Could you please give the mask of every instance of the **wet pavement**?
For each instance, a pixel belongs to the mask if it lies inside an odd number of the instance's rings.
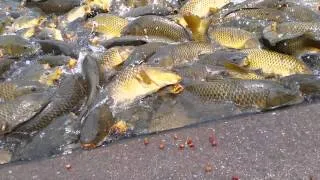
[[[319,103],[307,105],[290,107],[262,114],[248,115],[211,122],[152,135],[127,139],[90,151],[79,151],[67,156],[61,156],[51,159],[44,159],[27,162],[23,162],[2,166],[0,170],[0,179],[124,179],[233,179],[315,179],[320,178],[320,120]],[[212,147],[212,139],[216,140],[217,145]],[[194,147],[189,147],[190,141]],[[185,143],[188,137],[189,142]]]

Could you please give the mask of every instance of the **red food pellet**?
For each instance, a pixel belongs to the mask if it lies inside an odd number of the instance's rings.
[[[211,172],[213,168],[212,169],[212,165],[208,164],[205,166],[205,171],[206,173]]]
[[[194,146],[194,145],[195,144],[191,143],[187,145],[191,148],[195,147]]]
[[[212,146],[217,146],[217,142],[216,138],[214,134],[213,134],[209,136],[209,141]]]
[[[232,180],[239,180],[240,178],[236,176],[234,176],[233,175]]]
[[[181,143],[180,145],[179,143],[179,149],[184,149],[185,145]]]
[[[173,136],[174,140],[177,140],[178,138],[177,134],[174,134]]]
[[[162,149],[160,150],[164,149],[165,145],[161,142],[159,146],[159,149]]]
[[[188,137],[186,143],[189,145],[193,143],[191,138]]]
[[[149,142],[148,138],[144,138],[144,145],[148,145],[149,143]]]
[[[71,166],[72,165],[69,164],[65,165],[65,168],[68,170],[72,169],[71,168]]]

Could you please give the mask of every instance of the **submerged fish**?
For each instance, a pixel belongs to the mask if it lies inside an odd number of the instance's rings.
[[[15,35],[3,35],[1,36],[0,37],[0,54],[3,56],[7,56],[17,58],[15,57],[29,56],[35,54],[39,49],[39,45],[35,44],[36,43],[31,43],[25,39],[19,36]]]
[[[199,97],[201,101],[205,102],[207,101],[226,102],[230,102],[244,108],[256,108],[260,110],[264,110],[273,109],[282,106],[296,104],[302,102],[303,98],[295,91],[288,89],[284,87],[278,83],[270,81],[264,80],[213,80],[209,82],[203,82],[195,83],[185,86],[185,91],[189,92],[197,97]]]
[[[43,12],[50,14],[51,13],[55,13],[59,14],[68,12],[68,11],[77,6],[79,6],[80,2],[80,0],[46,0],[44,1],[27,1],[26,6],[29,7],[36,7],[40,8]]]
[[[174,43],[174,41],[167,38],[151,36],[137,36],[127,35],[125,36],[120,37],[116,38],[113,38],[109,40],[107,40],[101,43],[101,45],[108,49],[115,46],[136,46],[141,45],[152,42],[170,43]]]
[[[19,97],[15,100],[0,104],[0,134],[3,134],[11,132],[15,127],[29,120],[49,103],[49,98],[48,94],[44,93],[35,93],[28,95]]]
[[[314,95],[320,95],[320,77],[316,75],[312,75],[296,74],[297,75],[293,75],[281,78],[280,80],[281,84],[282,84],[292,89],[297,89],[305,95],[309,95],[307,96]]]
[[[271,45],[273,45],[278,42],[280,41],[298,37],[304,35],[309,38],[319,41],[320,39],[320,23],[318,22],[285,22],[283,23],[274,23],[267,27],[263,30],[263,37],[269,41]]]
[[[242,8],[244,9],[239,9],[232,12],[228,14],[223,17],[223,21],[243,18],[255,20],[266,20],[276,22],[282,22],[286,20],[286,18],[285,14],[281,11],[276,9],[268,8]]]
[[[186,30],[181,26],[173,21],[169,20],[169,19],[158,16],[150,15],[146,15],[148,16],[143,16],[134,20],[131,22],[123,29],[122,34],[124,35],[128,35],[149,36],[154,36],[167,38],[176,41],[187,41],[191,39],[190,36]]]
[[[151,42],[137,47],[133,50],[127,58],[124,64],[125,67],[129,65],[131,66],[138,65],[139,65],[147,61],[147,59],[151,57],[157,50],[164,46],[168,45],[167,43],[157,42]]]
[[[39,33],[36,36],[36,38],[44,40],[51,40],[49,39],[54,40],[64,41],[64,37],[63,39],[62,34],[60,30],[55,28],[45,28],[41,29]]]
[[[259,49],[249,49],[245,50],[242,50],[242,52],[247,54],[247,56],[243,61],[240,66],[246,67],[250,69],[257,70],[262,70],[262,72],[266,74],[275,75],[286,76],[294,74],[310,74],[312,73],[308,66],[302,61],[292,56],[275,52],[267,50]]]
[[[120,104],[124,106],[130,104],[135,100],[146,96],[159,90],[159,89],[168,85],[175,84],[181,81],[181,77],[174,73],[163,68],[146,66],[140,65],[142,66],[129,67],[120,72],[107,87],[109,94],[113,101],[114,105],[120,105]],[[134,89],[134,91],[131,90]]]
[[[261,46],[257,36],[250,32],[241,29],[228,27],[215,27],[210,31],[208,32],[209,36],[210,39],[218,43],[223,46],[228,48],[241,49],[254,48],[258,48]]]
[[[286,40],[282,40],[282,41],[276,43],[275,46],[271,46],[270,48],[279,52],[285,53],[286,54],[293,55],[299,58],[305,54],[320,53],[320,41],[316,41],[305,36],[300,36],[298,37]]]
[[[75,49],[72,44],[66,43],[68,42],[53,40],[37,40],[37,41],[40,45],[43,52],[48,54],[59,55],[63,55],[70,56],[76,58],[78,57],[78,54],[76,54]]]
[[[16,31],[21,30],[21,29],[30,28],[36,26],[37,26],[43,21],[43,17],[41,16],[20,16],[19,18],[15,19],[12,25],[12,26],[15,32]]]
[[[14,62],[14,59],[6,58],[0,58],[0,75],[2,75],[9,70],[11,66]]]
[[[39,63],[44,64],[48,64],[52,67],[66,65],[69,61],[74,60],[74,59],[69,56],[59,55],[46,55],[42,57],[38,60]]]
[[[151,4],[153,5],[148,5],[135,8],[131,9],[127,12],[122,15],[124,17],[135,17],[149,15],[153,15],[164,16],[175,13],[172,7],[164,6],[156,4]]]
[[[320,16],[309,8],[302,6],[296,5],[292,5],[294,6],[283,7],[282,9],[286,15],[290,17],[291,20],[301,22],[310,22],[315,21],[316,23],[320,17]]]
[[[80,123],[77,117],[74,113],[69,113],[59,117],[47,127],[42,130],[42,132],[33,137],[28,142],[25,146],[21,145],[13,152],[13,156],[11,161],[32,160],[44,157],[53,157],[61,153],[66,153],[66,152],[70,153],[71,151],[79,146],[77,143],[79,139],[79,135]]]
[[[54,119],[60,116],[64,113],[69,112],[77,106],[84,97],[86,93],[86,88],[83,80],[81,75],[75,74],[76,75],[69,76],[63,81],[60,86],[55,93],[50,99],[50,103],[39,113],[34,117],[27,122],[21,125],[15,129],[13,133],[18,134],[25,134],[32,135],[50,124]]]

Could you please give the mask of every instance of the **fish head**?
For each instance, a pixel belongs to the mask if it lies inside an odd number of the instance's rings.
[[[150,82],[154,83],[161,87],[162,87],[173,84],[179,83],[182,79],[179,75],[171,71],[167,70],[163,68],[153,67],[148,67],[150,68],[145,68],[144,71],[145,76],[149,78],[150,80]]]
[[[45,86],[40,83],[36,82],[28,82],[30,83],[22,84],[18,84],[18,85],[15,91],[17,92],[17,95],[21,95],[33,93],[40,92],[45,90]]]
[[[169,54],[156,54],[150,58],[149,62],[152,64],[163,67],[168,67],[168,68],[173,66],[174,65],[174,61],[173,57]]]
[[[298,91],[285,88],[281,86],[278,87],[270,88],[268,96],[266,102],[265,107],[266,105],[265,109],[273,109],[278,107],[283,106],[291,105],[301,103],[304,99]]]
[[[16,57],[25,56],[30,56],[34,54],[40,49],[40,45],[36,43],[26,43],[24,44],[19,44],[12,49],[12,55]]]
[[[89,110],[88,114],[85,118],[81,126],[80,142],[83,149],[91,149],[95,148],[103,143],[109,132],[111,127],[114,123],[113,115],[112,114],[109,108],[106,104],[102,104],[97,107],[96,106],[93,110]]]

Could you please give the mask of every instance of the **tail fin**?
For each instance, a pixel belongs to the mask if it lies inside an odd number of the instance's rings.
[[[193,15],[185,15],[184,18],[188,25],[188,27],[192,32],[192,36],[193,40],[198,41],[207,41],[207,37],[206,35],[208,27],[210,23],[211,22],[207,19],[201,19],[200,17]]]

